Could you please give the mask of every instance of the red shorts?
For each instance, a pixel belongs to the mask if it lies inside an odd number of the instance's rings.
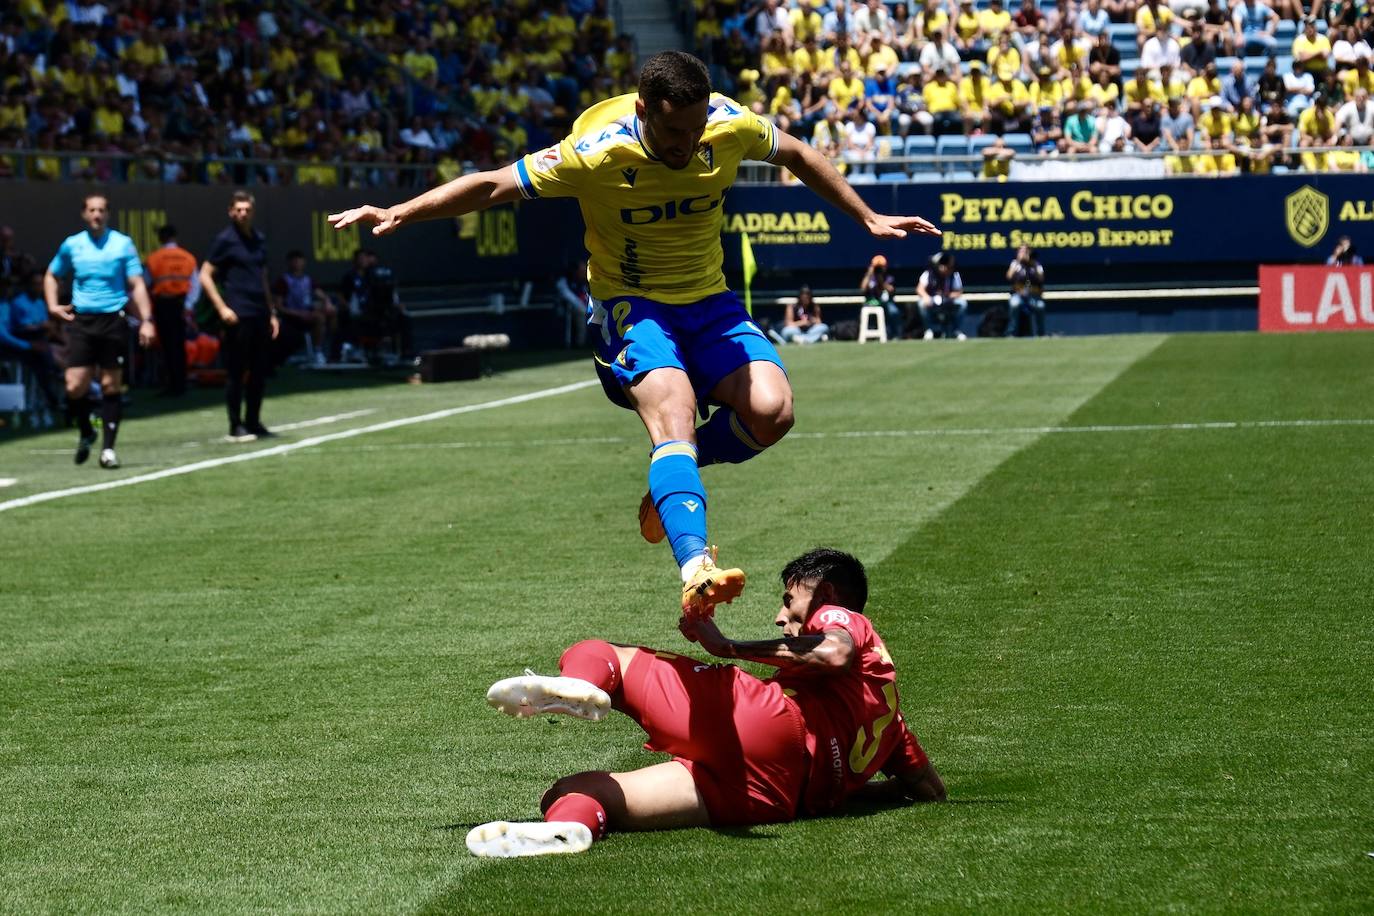
[[[796,817],[809,765],[803,719],[798,709],[777,684],[765,682],[732,665],[714,665],[670,653],[641,648],[625,672],[617,708],[636,720],[649,736],[645,748],[671,754],[689,770],[704,800],[713,826],[744,825],[789,821]]]

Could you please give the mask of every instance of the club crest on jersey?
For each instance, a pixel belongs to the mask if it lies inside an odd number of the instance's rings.
[[[850,616],[847,612],[837,609],[830,609],[821,613],[819,617],[819,621],[821,625],[834,625],[847,626],[851,620]]]
[[[637,176],[638,168],[626,168],[622,170],[622,174],[625,180],[630,187],[634,187]]]
[[[548,148],[535,155],[534,164],[535,169],[541,172],[546,172],[556,167],[562,163],[562,156],[559,147],[556,145]]]
[[[711,143],[707,142],[700,145],[697,151],[697,155],[709,169],[714,169],[714,162],[713,149]]]

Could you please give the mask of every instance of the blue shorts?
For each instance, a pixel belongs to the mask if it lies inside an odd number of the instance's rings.
[[[759,329],[733,292],[725,291],[688,305],[669,305],[641,297],[619,296],[600,302],[591,299],[588,310],[589,339],[593,341],[597,372],[608,398],[619,406],[631,408],[623,389],[655,369],[669,367],[686,371],[699,401],[704,401],[721,380],[743,365],[756,361],[769,362],[784,368],[775,348]]]

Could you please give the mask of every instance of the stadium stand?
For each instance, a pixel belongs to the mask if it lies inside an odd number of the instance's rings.
[[[606,0],[477,0],[237,4],[78,0],[21,0],[0,13],[0,178],[418,187],[507,160],[558,139],[580,108],[634,87],[637,59],[635,40],[618,32]],[[1154,159],[1164,172],[1214,174],[1228,162],[1239,172],[1312,169],[1365,172],[1374,161],[1357,112],[1342,108],[1363,88],[1374,95],[1374,16],[1365,2],[1285,0],[1271,8],[1258,0],[1021,0],[860,0],[679,0],[682,31],[711,64],[720,87],[810,143],[831,109],[840,113],[835,156],[878,180],[961,172],[1005,179],[1011,159],[1024,163],[1068,153],[1067,117],[1089,103],[1096,130],[1080,148]],[[1114,141],[1104,106],[1116,98],[1128,125],[1137,110],[1167,103],[1177,95],[1197,126],[1207,118],[1222,144],[1199,127],[1185,149]],[[986,168],[982,144],[912,145],[911,138],[939,134],[940,138],[1008,134],[997,168]],[[1141,68],[1148,76],[1139,92],[1129,86]]]
[[[1006,179],[1011,159],[1037,161],[1074,152],[1081,158],[1133,156],[1158,162],[1160,174],[1231,174],[1294,170],[1364,172],[1374,165],[1366,124],[1374,111],[1356,93],[1374,94],[1370,65],[1374,18],[1368,5],[1344,0],[1307,7],[1294,0],[1269,6],[1258,0],[1171,0],[1021,0],[1011,9],[998,0],[696,0],[691,6],[698,53],[711,63],[720,86],[809,143],[831,109],[838,109],[842,135],[837,145],[843,159],[866,121],[879,133],[879,181],[904,174],[913,180],[966,179],[974,171],[989,179]],[[1179,145],[1167,137],[1158,145],[1122,133],[1137,114],[1166,107],[1175,96],[1194,125]],[[1071,115],[1084,116],[1082,136],[1072,149],[1065,128]],[[844,61],[862,81],[856,86],[843,77]],[[1143,84],[1132,91],[1136,71],[1145,71]],[[1123,117],[1108,116],[1113,103]]]

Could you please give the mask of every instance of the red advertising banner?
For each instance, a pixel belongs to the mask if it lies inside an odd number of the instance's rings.
[[[1260,265],[1259,270],[1259,330],[1263,332],[1374,330],[1374,267],[1347,267]]]

